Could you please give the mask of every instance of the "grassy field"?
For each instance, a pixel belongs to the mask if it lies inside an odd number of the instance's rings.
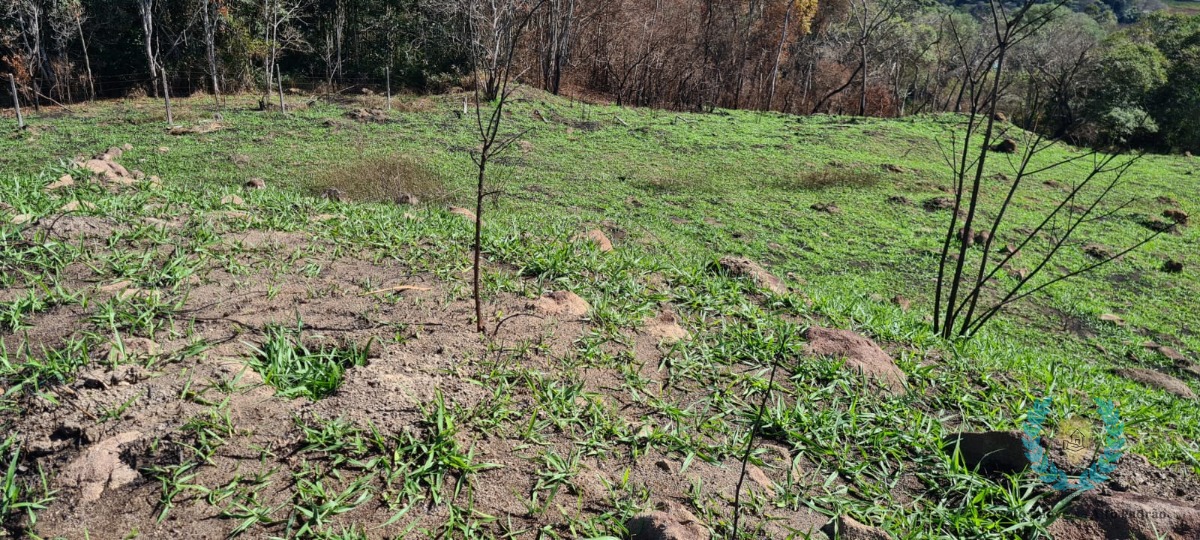
[[[1173,13],[1189,16],[1200,14],[1200,2],[1183,0],[1164,0],[1168,10]]]
[[[892,120],[719,111],[704,115],[595,106],[523,91],[505,121],[508,131],[528,131],[492,170],[496,190],[483,215],[488,325],[504,328],[491,340],[474,335],[468,305],[470,224],[445,208],[471,201],[474,138],[461,96],[404,98],[383,122],[359,122],[344,113],[379,100],[326,104],[294,96],[290,114],[255,111],[249,98],[231,98],[215,125],[211,98],[175,100],[177,123],[212,128],[171,135],[155,100],[105,102],[32,118],[32,128],[0,138],[3,291],[0,295],[0,432],[13,433],[0,447],[7,531],[69,538],[211,534],[316,538],[413,537],[582,538],[621,536],[626,519],[667,499],[684,503],[716,537],[729,538],[739,463],[775,358],[781,359],[754,461],[771,482],[747,482],[742,537],[806,537],[831,517],[846,514],[905,538],[1035,538],[1060,514],[1059,497],[1031,476],[999,477],[972,473],[943,449],[942,439],[960,430],[1017,429],[1039,396],[1055,397],[1055,414],[1092,416],[1092,399],[1114,399],[1126,424],[1129,448],[1185,486],[1200,477],[1200,419],[1193,401],[1119,377],[1114,367],[1150,367],[1198,384],[1145,342],[1152,340],[1194,357],[1200,349],[1200,242],[1192,226],[1162,236],[1110,265],[1023,301],[969,342],[937,339],[927,320],[947,211],[926,211],[923,202],[946,195],[950,177],[942,159],[962,118],[945,115]],[[1118,251],[1151,233],[1144,224],[1172,208],[1200,214],[1200,160],[1178,156],[1146,156],[1108,198],[1121,208],[1084,228],[1052,264],[1057,272],[1088,264],[1087,243]],[[909,379],[904,397],[882,396],[834,359],[805,356],[799,335],[809,324],[851,329],[880,341]],[[85,516],[72,509],[71,463],[87,443],[137,433],[122,459],[138,478],[105,494]],[[328,186],[354,193],[377,163],[399,157],[445,186],[427,186],[418,205],[331,201],[315,196]],[[49,193],[42,188],[65,173],[87,177],[68,162],[125,144],[133,146],[116,161],[162,179],[115,192],[82,183]],[[1087,170],[1077,162],[1032,179],[1019,194],[1000,246],[1034,225]],[[755,259],[793,286],[789,294],[773,294],[712,269],[727,254]],[[583,318],[510,317],[552,290],[572,290],[591,304]],[[691,337],[671,345],[646,330],[662,311],[674,312]],[[984,194],[996,201],[1007,189],[1012,162],[994,159]],[[590,228],[606,231],[616,248],[606,254],[574,238]],[[1058,147],[1038,158],[1048,163],[1080,152]],[[61,207],[73,200],[91,203],[64,218]],[[1181,274],[1160,271],[1167,259],[1184,263]],[[267,189],[243,190],[249,178],[262,178]],[[1026,253],[1013,266],[1027,269],[1038,259]],[[149,348],[140,355],[125,350],[127,342]],[[836,214],[811,208],[832,202]]]

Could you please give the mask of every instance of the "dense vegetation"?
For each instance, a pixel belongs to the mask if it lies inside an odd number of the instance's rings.
[[[0,58],[16,79],[24,100],[37,104],[147,92],[158,96],[165,85],[174,94],[273,91],[278,73],[284,87],[338,91],[391,85],[428,93],[468,86],[491,67],[518,19],[533,14],[516,47],[524,82],[552,91],[634,105],[693,110],[720,108],[765,109],[804,114],[819,112],[882,116],[965,110],[964,83],[988,43],[991,11],[986,3],[943,3],[908,0],[760,0],[737,2],[686,0],[672,2],[545,0],[539,2],[454,0],[388,2],[368,0],[5,0],[0,32]],[[1044,7],[1059,10],[1055,19],[1021,45],[1008,69],[1015,76],[1004,90],[1005,110],[1027,128],[1093,145],[1131,145],[1158,150],[1196,151],[1200,146],[1200,127],[1191,113],[1200,107],[1200,17],[1187,17],[1186,1],[1155,12],[1160,5],[1119,0],[1062,0]]]

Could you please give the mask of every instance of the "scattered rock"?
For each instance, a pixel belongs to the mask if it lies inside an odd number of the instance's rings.
[[[44,189],[49,192],[64,188],[73,186],[75,183],[73,177],[68,174],[62,176],[57,180],[47,185]]]
[[[718,264],[720,268],[733,277],[748,278],[757,285],[779,295],[787,294],[788,290],[784,282],[757,263],[746,258],[730,257],[721,258]]]
[[[710,533],[694,514],[679,504],[671,502],[666,502],[659,505],[659,510],[637,515],[627,521],[625,525],[630,535],[630,540],[709,540]]]
[[[923,208],[927,211],[950,210],[954,209],[954,199],[947,197],[937,197],[924,201]]]
[[[226,205],[232,205],[239,206],[244,204],[244,200],[240,197],[236,195],[231,194],[223,197],[220,201],[221,204]]]
[[[86,449],[80,457],[66,467],[59,476],[60,482],[69,487],[79,489],[79,502],[86,503],[98,500],[105,491],[119,489],[139,479],[138,473],[120,459],[121,447],[141,438],[142,434],[136,431],[122,433],[102,441]]]
[[[35,220],[35,216],[28,214],[19,214],[14,216],[10,219],[10,223],[16,225],[24,224],[31,222]]]
[[[817,203],[810,206],[810,208],[819,212],[822,212],[830,214],[837,214],[841,213],[840,208],[834,203]]]
[[[1180,261],[1170,259],[1165,261],[1162,267],[1162,271],[1168,273],[1181,273],[1184,268],[1184,264]]]
[[[1179,209],[1169,209],[1163,212],[1163,217],[1164,217],[1179,225],[1187,225],[1189,221],[1189,214]]]
[[[540,298],[534,302],[534,307],[537,312],[546,315],[573,317],[581,317],[587,314],[591,308],[587,301],[570,291],[554,291]]]
[[[1084,246],[1083,250],[1085,254],[1091,257],[1104,260],[1111,258],[1113,255],[1112,251],[1108,248],[1102,245],[1094,243],[1089,243]]]
[[[896,366],[890,356],[872,340],[850,331],[813,326],[808,329],[806,334],[808,354],[845,359],[845,366],[860,372],[880,384],[892,395],[904,394],[906,379],[905,373]]]
[[[65,213],[70,213],[78,211],[82,208],[89,210],[96,210],[97,207],[92,203],[87,201],[71,201],[60,208],[60,212]]]
[[[775,493],[774,484],[770,478],[758,467],[752,464],[747,464],[746,470],[747,476],[754,482],[760,486],[769,497],[774,497]]]
[[[1099,320],[1105,322],[1113,324],[1117,326],[1122,327],[1126,326],[1126,322],[1120,316],[1113,314],[1102,314],[1099,318]]]
[[[671,309],[667,308],[662,310],[660,314],[647,320],[645,326],[646,333],[666,343],[672,343],[687,339],[690,335],[685,329],[680,326],[678,317]]]
[[[1173,377],[1154,370],[1143,368],[1120,368],[1115,370],[1116,374],[1150,387],[1156,388],[1186,399],[1195,399],[1196,395],[1187,384]]]
[[[1104,492],[1093,490],[1085,493],[1066,509],[1067,515],[1053,524],[1050,531],[1057,540],[1121,540],[1133,538],[1163,538],[1171,540],[1193,540],[1200,531],[1200,507],[1188,503],[1128,492]]]
[[[347,117],[360,122],[366,122],[383,123],[388,121],[388,114],[382,109],[375,108],[369,109],[358,108],[346,113]]]
[[[947,436],[943,441],[945,452],[953,452],[956,443],[967,468],[990,473],[1020,473],[1032,465],[1025,453],[1023,441],[1023,433],[1018,431],[990,431],[988,432],[964,432]]]
[[[395,198],[395,203],[399,205],[412,205],[414,206],[419,204],[419,199],[417,196],[407,193],[401,193]]]
[[[613,250],[613,244],[604,232],[598,229],[593,229],[578,235],[572,239],[576,242],[589,242],[594,244],[600,252],[609,252]]]
[[[1018,145],[1017,141],[1011,138],[1007,138],[994,145],[990,150],[1001,153],[1012,154],[1016,153],[1018,149]]]
[[[260,178],[255,177],[250,179],[244,184],[244,188],[254,190],[261,189],[265,189],[266,185],[264,180]]]
[[[346,202],[347,200],[345,193],[338,189],[330,187],[321,192],[321,197],[336,202]]]
[[[821,530],[830,538],[842,540],[891,540],[891,536],[884,530],[866,525],[846,515],[843,515],[838,518],[827,523]]]
[[[448,209],[451,214],[462,216],[471,222],[475,222],[477,218],[474,212],[468,209],[460,207],[452,206]]]
[[[133,287],[133,283],[131,281],[124,280],[97,287],[98,292],[111,293],[117,293]]]

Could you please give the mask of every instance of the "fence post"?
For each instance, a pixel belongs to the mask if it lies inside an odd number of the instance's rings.
[[[14,76],[10,73],[9,75],[10,85],[14,106],[18,122],[18,129],[22,128],[25,126],[20,106],[18,94]]]
[[[392,106],[392,97],[390,83],[390,67],[385,68],[386,81],[387,103],[387,110],[391,112]]]

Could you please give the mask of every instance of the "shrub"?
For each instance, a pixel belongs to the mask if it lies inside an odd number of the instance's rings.
[[[441,202],[449,199],[443,179],[437,171],[420,160],[407,156],[376,156],[363,158],[348,164],[331,166],[319,176],[312,188],[313,193],[320,193],[331,188],[335,188],[345,194],[350,200],[374,202],[395,202],[404,194],[412,195],[423,201]]]

